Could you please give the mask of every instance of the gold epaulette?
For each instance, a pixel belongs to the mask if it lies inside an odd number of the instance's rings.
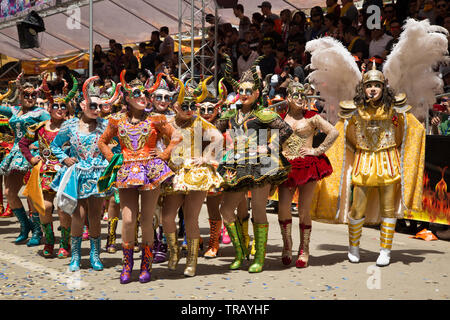
[[[410,111],[412,108],[412,106],[408,105],[407,102],[407,98],[405,93],[398,93],[400,94],[395,95],[394,106],[395,111],[398,113],[404,113]]]
[[[355,104],[353,100],[344,100],[339,103],[340,110],[338,114],[339,117],[345,119],[346,119],[350,118],[355,110],[357,110],[357,106]]]

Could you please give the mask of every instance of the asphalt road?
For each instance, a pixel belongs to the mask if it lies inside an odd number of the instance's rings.
[[[121,270],[122,251],[110,255],[104,251],[100,255],[106,269],[100,272],[92,271],[89,261],[89,241],[82,241],[82,272],[72,273],[66,270],[70,259],[45,259],[41,254],[42,246],[30,248],[25,245],[15,245],[13,241],[19,233],[19,225],[15,217],[0,219],[0,300],[18,299],[23,300],[73,300],[77,299],[88,300],[243,300],[311,300],[336,299],[340,300],[357,299],[389,299],[398,300],[449,299],[450,294],[449,263],[450,242],[438,240],[429,242],[411,238],[408,234],[396,233],[390,266],[382,268],[375,267],[379,246],[379,230],[372,228],[364,228],[361,243],[361,262],[357,264],[348,263],[346,254],[348,239],[346,225],[333,225],[313,222],[310,267],[297,270],[294,263],[289,267],[282,266],[280,258],[282,243],[276,214],[269,214],[269,236],[266,261],[263,273],[249,274],[247,262],[241,270],[232,271],[227,268],[233,260],[233,246],[221,244],[218,258],[210,260],[200,257],[198,261],[197,275],[191,279],[183,276],[185,258],[181,259],[177,271],[172,272],[167,269],[167,262],[153,265],[152,281],[143,285],[138,282],[140,259],[140,253],[135,253],[134,281],[126,285],[118,283]],[[201,235],[207,244],[209,228],[205,205],[200,216]],[[294,259],[299,243],[298,220],[295,215],[293,219]],[[107,223],[102,221],[102,247],[105,247]],[[58,242],[60,234],[56,229],[59,224],[56,220],[55,231]],[[121,243],[119,222],[117,243]]]

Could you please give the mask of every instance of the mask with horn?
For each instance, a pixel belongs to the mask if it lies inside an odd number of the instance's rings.
[[[114,93],[112,97],[107,96],[103,98],[101,94],[100,93],[100,87],[97,87],[93,86],[93,82],[99,79],[99,77],[98,76],[94,76],[89,78],[84,82],[82,89],[84,99],[86,103],[86,105],[90,105],[91,101],[91,97],[97,97],[101,99],[102,100],[102,104],[106,105],[110,105],[114,103],[114,101],[118,98],[119,94],[119,90],[122,85],[120,84],[116,85],[116,87]]]
[[[139,87],[139,89],[143,92],[147,92],[147,94],[151,94],[156,90],[157,90],[161,82],[163,76],[167,76],[163,73],[158,74],[157,78],[155,82],[148,90],[140,80],[136,79],[129,83],[125,80],[126,74],[126,69],[122,70],[122,71],[120,75],[120,79],[122,87],[128,95],[132,95],[132,87]]]
[[[228,55],[224,54],[226,61],[225,76],[225,80],[229,82],[233,87],[233,88],[237,93],[239,87],[242,83],[247,82],[253,83],[253,90],[260,89],[261,85],[261,80],[259,76],[256,68],[264,57],[264,55],[259,56],[254,62],[249,70],[243,73],[241,78],[239,82],[235,80],[232,76],[233,67],[231,59]]]
[[[181,105],[186,105],[190,106],[190,105],[203,102],[208,96],[207,83],[212,77],[212,75],[201,82],[197,88],[191,91],[186,90],[185,86],[182,81],[174,77],[173,78],[179,85],[179,91],[177,101],[178,105],[183,106]]]
[[[13,93],[13,85],[15,81],[13,80],[12,80],[8,82],[8,90],[4,93],[6,94],[0,94],[0,102],[10,97]]]

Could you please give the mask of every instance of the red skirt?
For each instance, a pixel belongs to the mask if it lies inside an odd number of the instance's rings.
[[[318,156],[306,156],[303,158],[297,158],[289,161],[292,167],[289,175],[287,180],[282,184],[283,187],[294,188],[312,181],[316,181],[320,180],[325,177],[329,176],[333,171],[331,164],[328,158],[325,154]]]

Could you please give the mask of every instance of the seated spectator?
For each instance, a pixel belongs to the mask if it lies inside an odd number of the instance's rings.
[[[119,75],[124,68],[125,64],[125,56],[124,56],[122,44],[118,43],[116,43],[114,47],[114,54],[115,52],[114,60],[113,64],[115,72]]]
[[[132,48],[128,46],[129,47],[125,47],[124,64],[125,69],[127,70],[127,74],[129,74],[132,79],[136,78],[139,67],[139,62],[137,58],[134,54]]]
[[[266,18],[263,22],[261,26],[261,31],[263,34],[263,41],[270,41],[272,42],[272,46],[275,47],[275,45],[282,42],[282,40],[281,35],[277,32],[274,30],[275,26],[274,21],[270,18]]]
[[[434,112],[435,114],[431,120],[432,129],[432,133],[441,135],[450,136],[450,111],[449,96],[445,96],[441,98],[440,99],[439,103],[443,111],[441,112]]]
[[[369,58],[369,49],[365,41],[359,37],[358,33],[355,27],[351,26],[344,28],[344,41],[347,48],[352,55],[357,56],[360,60],[364,60]]]
[[[342,0],[341,17],[345,17],[349,18],[352,24],[353,25],[357,26],[358,16],[358,11],[352,0]]]
[[[393,46],[397,43],[402,30],[401,29],[401,23],[397,20],[392,20],[390,23],[390,33],[393,38],[387,44],[383,55],[383,59],[387,59],[386,58],[392,50]]]
[[[225,34],[225,44],[231,51],[231,57],[236,60],[238,56],[237,44],[239,39],[239,33],[236,28],[233,28]]]
[[[273,49],[274,48],[272,42],[269,40],[264,40],[262,43],[262,53],[264,57],[260,62],[259,64],[261,72],[261,75],[263,79],[268,74],[273,74],[276,66],[276,61]]]
[[[258,6],[261,10],[262,13],[265,18],[267,18],[271,19],[274,23],[274,31],[278,33],[279,34],[281,34],[281,27],[282,23],[280,17],[271,11],[272,7],[271,3],[267,1],[265,1],[260,5]]]
[[[173,59],[174,49],[174,42],[173,38],[169,35],[169,31],[168,27],[164,26],[160,28],[160,36],[164,38],[163,42],[161,44],[159,49],[159,53],[163,58],[166,63],[168,63]]]
[[[166,65],[164,59],[164,57],[160,54],[158,55],[156,55],[154,60],[155,66],[155,70],[154,74],[155,78],[159,73],[165,73]]]
[[[384,51],[389,41],[393,39],[393,37],[388,35],[381,29],[376,29],[376,28],[371,30],[371,40],[369,46],[369,56],[372,57],[377,55],[381,57],[382,56],[384,55]]]
[[[106,56],[106,55],[103,51],[101,46],[98,44],[96,44],[94,48],[93,59],[93,67],[94,73],[99,72],[103,67],[104,59]]]
[[[242,4],[237,4],[233,9],[234,14],[238,19],[239,17],[239,39],[243,39],[245,34],[245,32],[249,31],[251,23],[249,17],[245,16],[244,13],[244,8]]]
[[[343,38],[343,33],[345,28],[351,26],[352,26],[352,24],[351,20],[347,17],[340,17],[338,20],[338,26],[339,36],[342,40]]]
[[[326,25],[325,27],[324,22],[323,15],[315,14],[311,16],[311,27],[306,30],[305,34],[305,38],[307,42],[321,37],[324,36],[327,30]]]
[[[303,34],[306,29],[307,21],[305,13],[302,11],[300,10],[295,12],[292,19],[292,23],[297,25],[300,26],[300,32]]]
[[[418,19],[421,20],[428,19],[430,23],[431,24],[435,24],[436,15],[435,0],[424,0],[424,5],[422,9],[418,11]]]
[[[338,4],[338,0],[326,0],[327,14],[332,14],[336,17],[340,17],[340,13],[341,9],[340,5]]]
[[[114,52],[115,44],[116,44],[116,40],[112,39],[110,39],[109,42],[109,48],[108,52]]]
[[[252,18],[251,20],[252,24],[254,24],[258,26],[258,30],[260,30],[262,22],[263,22],[265,18],[264,17],[261,13],[257,12],[256,12],[252,14]]]
[[[280,16],[282,23],[282,25],[281,30],[282,28],[281,34],[282,40],[285,44],[289,35],[289,31],[291,22],[291,12],[289,9],[285,9],[280,12]]]
[[[247,70],[250,69],[253,64],[254,61],[258,58],[259,54],[255,51],[251,49],[247,41],[243,40],[242,39],[239,43],[238,51],[239,49],[240,54],[239,58],[237,60],[237,66],[238,78],[241,78],[242,74]]]
[[[275,53],[277,64],[274,71],[275,71],[276,74],[281,74],[283,71],[285,66],[287,66],[287,47],[283,44],[279,44],[276,48]]]
[[[143,50],[141,53],[143,55],[141,59],[141,69],[144,70],[148,70],[154,74],[155,70],[155,61],[154,61],[157,54],[151,44],[143,43],[142,49],[140,45],[140,51]]]
[[[151,33],[150,45],[154,48],[154,50],[156,53],[157,54],[159,53],[160,47],[162,43],[162,41],[160,38],[160,32],[156,30]]]
[[[384,6],[382,16],[382,24],[385,32],[390,35],[390,27],[391,21],[396,19],[396,15],[395,8],[394,4],[390,3]]]
[[[436,7],[435,11],[436,15],[435,20],[435,24],[442,26],[444,26],[444,23],[445,19],[448,15],[448,8],[449,6],[447,0],[439,0],[437,1],[436,2]]]
[[[330,13],[328,14],[326,14],[324,18],[324,25],[326,28],[325,36],[329,36],[334,38],[339,39],[339,31],[337,25],[337,20],[334,15],[335,14]]]
[[[290,55],[288,59],[287,63],[290,69],[290,75],[292,76],[293,80],[302,83],[304,83],[305,79],[305,75],[302,64],[302,57],[299,55]]]

